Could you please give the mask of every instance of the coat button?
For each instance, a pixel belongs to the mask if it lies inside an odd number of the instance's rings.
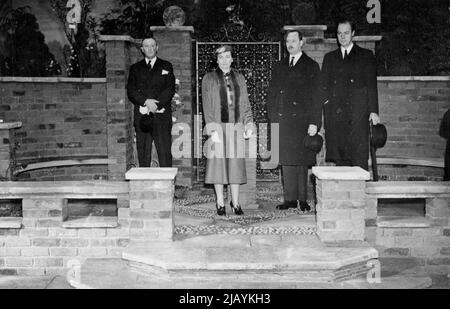
[[[354,83],[354,80],[352,79],[349,81],[352,83]]]
[[[285,92],[282,90],[280,90],[280,94],[283,94]]]
[[[293,102],[293,105],[297,105],[297,102]]]
[[[334,80],[334,84],[337,84],[337,80]]]
[[[278,113],[279,116],[281,117],[283,114],[282,113]]]

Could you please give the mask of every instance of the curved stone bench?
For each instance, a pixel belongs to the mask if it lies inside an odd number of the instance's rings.
[[[411,157],[391,156],[377,156],[377,165],[405,165],[420,166],[427,167],[444,168],[444,160],[437,158],[417,158]],[[371,164],[370,160],[369,162],[370,166]]]
[[[88,165],[105,165],[114,164],[118,161],[114,159],[87,159],[77,160],[71,159],[73,160],[65,160],[51,161],[35,163],[29,164],[24,168],[13,171],[14,176],[28,171],[40,169],[59,167],[65,166]]]
[[[450,182],[424,181],[383,181],[379,182],[366,182],[366,220],[376,220],[378,214],[377,209],[378,203],[378,199],[388,198],[401,199],[425,199],[426,203],[426,217],[434,220],[435,223],[439,224],[446,225],[450,216],[449,203],[450,205]]]

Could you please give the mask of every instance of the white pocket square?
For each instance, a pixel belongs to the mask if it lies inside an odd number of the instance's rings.
[[[162,70],[162,75],[166,75],[170,73],[169,72],[165,70]]]

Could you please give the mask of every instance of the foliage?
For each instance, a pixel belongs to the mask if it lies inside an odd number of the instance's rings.
[[[105,76],[105,58],[104,47],[98,39],[100,31],[96,20],[90,15],[90,11],[92,0],[79,0],[82,8],[81,22],[78,26],[76,32],[71,30],[68,26],[66,19],[67,14],[69,10],[66,6],[67,0],[51,0],[51,6],[60,22],[64,25],[65,33],[70,45],[64,47],[64,54],[66,59],[67,75],[70,77],[100,77]]]
[[[155,25],[163,25],[162,18],[162,4],[164,1],[129,0],[121,0],[119,7],[106,14],[101,24],[103,34],[114,34],[118,35],[125,34],[130,35],[136,38],[142,38],[150,36],[150,26]]]
[[[296,25],[305,25],[314,24],[316,20],[316,13],[314,4],[310,2],[301,2],[303,3],[299,3],[296,7],[295,6],[292,12],[292,19]]]
[[[50,52],[45,42],[44,35],[39,31],[39,27],[35,16],[29,12],[29,7],[22,7],[10,11],[3,18],[0,25],[0,31],[4,36],[4,44],[6,52],[0,58],[0,75],[5,76],[34,76],[38,77],[43,76],[52,76],[60,74],[60,67],[56,62],[54,56]]]
[[[172,1],[162,0],[158,1],[144,0],[121,0],[119,8],[107,14],[102,22],[103,34],[127,34],[137,38],[151,35],[150,25],[163,25],[162,13],[166,7],[175,4],[183,8],[187,16],[186,24],[194,26],[196,40],[208,40],[221,30],[228,21],[229,15],[225,9],[233,3],[241,8],[241,20],[256,33],[262,34],[274,41],[282,40],[282,27],[293,23],[299,18],[305,21],[301,23],[324,24],[329,27],[325,37],[335,37],[337,22],[343,17],[355,22],[357,35],[380,35],[384,37],[377,47],[378,72],[382,75],[442,75],[449,74],[450,25],[448,0],[380,0],[382,11],[382,24],[369,24],[366,18],[368,10],[366,0],[263,0],[208,0],[198,1],[188,0]],[[315,12],[315,19],[311,12]]]
[[[386,75],[446,75],[450,74],[450,61],[448,56],[450,53],[450,22],[448,2],[445,0],[433,0],[429,1],[411,0],[407,2],[397,0],[393,1],[384,1],[382,13],[385,17],[382,23],[382,31],[383,39],[377,50],[377,54],[379,62],[379,73]]]

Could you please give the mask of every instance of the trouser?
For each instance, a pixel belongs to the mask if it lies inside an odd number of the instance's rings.
[[[284,201],[295,201],[297,200],[306,202],[307,198],[308,171],[308,166],[292,166],[282,165],[282,172]]]
[[[136,134],[136,143],[138,156],[139,166],[142,167],[150,167],[151,163],[152,143],[155,142],[156,151],[158,155],[159,167],[172,167],[172,160],[171,149],[172,139],[171,135],[172,123],[159,123],[157,124],[153,124],[149,132],[147,133],[142,131],[139,126],[135,126]]]
[[[445,158],[444,175],[444,181],[450,181],[450,141],[447,141],[446,153]]]
[[[336,134],[337,156],[335,163],[336,163],[336,166],[358,166],[368,171],[369,147],[369,136],[355,129],[346,126],[346,124],[339,124],[338,127],[340,130],[338,134]]]

